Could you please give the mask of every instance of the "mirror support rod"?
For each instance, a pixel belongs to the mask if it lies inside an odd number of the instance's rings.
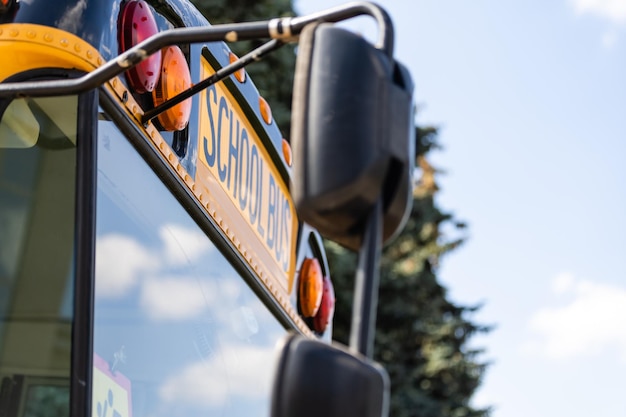
[[[108,81],[140,63],[158,50],[170,45],[219,41],[230,42],[266,38],[276,39],[287,42],[293,40],[307,24],[319,21],[336,22],[368,13],[376,19],[380,27],[379,42],[387,54],[393,55],[393,29],[390,17],[382,8],[371,3],[363,2],[356,2],[306,16],[294,18],[278,18],[267,21],[227,24],[204,27],[190,27],[170,29],[154,35],[89,73],[81,77],[67,80],[56,80],[4,83],[0,83],[0,98],[33,97],[43,97],[78,94],[99,87]]]
[[[373,355],[374,338],[377,309],[379,283],[380,275],[379,270],[380,256],[382,248],[383,222],[383,199],[379,197],[369,216],[358,258],[358,265],[356,274],[353,309],[349,347],[371,359]]]
[[[230,64],[222,68],[212,75],[196,84],[190,88],[182,92],[152,109],[146,111],[142,118],[142,123],[145,124],[160,114],[214,84],[224,79],[232,74],[248,65],[249,63],[261,60],[264,56],[284,45],[284,42],[274,39],[257,48]]]

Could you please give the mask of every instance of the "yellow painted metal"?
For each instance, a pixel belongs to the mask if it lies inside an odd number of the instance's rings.
[[[31,24],[5,24],[0,26],[0,54],[2,61],[0,68],[0,81],[18,73],[39,68],[55,68],[74,69],[89,72],[103,64],[103,59],[95,48],[80,38],[59,29]]]

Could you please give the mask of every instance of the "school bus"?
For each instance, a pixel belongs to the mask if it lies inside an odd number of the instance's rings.
[[[276,345],[289,332],[324,345],[331,341],[334,294],[320,234],[300,213],[294,195],[298,153],[283,137],[267,103],[245,71],[245,66],[288,41],[293,41],[304,26],[321,19],[333,22],[374,6],[360,6],[309,17],[290,26],[285,20],[213,26],[186,0],[1,0],[0,5],[0,308],[0,417],[53,416],[131,417],[141,416],[267,415],[277,362]],[[224,42],[257,37],[273,38],[267,44],[239,59]],[[390,235],[402,224],[405,202],[378,205],[395,219],[383,234]]]

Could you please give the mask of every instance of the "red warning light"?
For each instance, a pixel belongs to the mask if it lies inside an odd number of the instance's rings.
[[[13,5],[14,1],[12,0],[0,0],[0,15],[1,15],[9,11]]]
[[[334,289],[331,281],[329,277],[325,276],[323,280],[323,292],[320,306],[317,313],[313,319],[313,325],[315,332],[321,335],[324,333],[328,325],[332,320],[334,315],[335,299]]]
[[[124,5],[120,15],[118,30],[120,52],[124,52],[159,32],[153,13],[146,2],[142,0],[131,0]],[[159,76],[161,65],[161,51],[158,51],[136,66],[126,72],[126,76],[130,86],[135,92],[140,93],[151,92],[154,88],[157,82]]]

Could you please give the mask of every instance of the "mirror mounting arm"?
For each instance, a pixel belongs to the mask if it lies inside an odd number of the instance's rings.
[[[369,15],[375,19],[379,27],[378,39],[375,45],[378,49],[385,51],[389,58],[393,58],[394,40],[394,32],[392,20],[386,11],[376,4],[368,2],[354,2],[339,6],[305,16],[280,19],[284,21],[283,25],[290,25],[290,32],[299,34],[308,24],[319,22],[325,22],[334,23],[363,15]]]
[[[379,197],[370,214],[366,224],[361,247],[358,256],[358,263],[356,275],[351,329],[349,347],[370,359],[373,358],[373,350],[380,275],[379,271],[380,255],[382,249],[383,223],[383,204],[382,197]]]
[[[318,21],[335,22],[366,14],[375,18],[380,26],[379,43],[387,55],[393,56],[393,26],[390,18],[384,10],[375,4],[366,2],[355,2],[309,15],[295,18],[282,18],[265,21],[225,24],[206,27],[190,27],[170,29],[156,34],[83,76],[75,79],[4,83],[0,83],[0,98],[33,97],[46,97],[64,95],[79,94],[101,86],[108,81],[135,66],[157,51],[167,46],[182,44],[219,41],[230,42],[255,39],[270,38],[282,41],[291,41],[310,23]]]

